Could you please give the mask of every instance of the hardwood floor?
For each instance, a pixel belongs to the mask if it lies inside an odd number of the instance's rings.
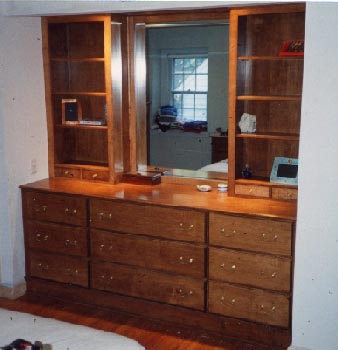
[[[240,341],[231,339],[225,339],[215,334],[206,333],[199,330],[185,329],[181,327],[177,327],[159,322],[147,320],[105,309],[95,308],[88,306],[68,303],[60,300],[44,297],[40,295],[27,295],[15,300],[12,300],[0,298],[0,307],[6,309],[29,313],[44,317],[54,318],[63,321],[92,327],[101,330],[113,332],[136,340],[148,350],[258,350],[271,350],[271,347],[262,346],[254,344],[242,343]]]

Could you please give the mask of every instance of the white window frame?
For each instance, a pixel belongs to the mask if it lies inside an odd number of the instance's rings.
[[[161,50],[161,105],[173,104],[172,86],[173,68],[173,59],[176,58],[203,57],[208,58],[208,48],[186,48],[184,49],[169,49]],[[207,94],[207,102],[208,100],[208,91],[205,92],[204,90],[203,94]],[[208,101],[207,103],[207,120],[208,118]],[[209,91],[209,82],[208,84],[208,89]]]

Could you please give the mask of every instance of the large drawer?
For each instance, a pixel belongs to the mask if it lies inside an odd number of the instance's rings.
[[[96,228],[128,233],[148,235],[184,241],[205,242],[205,213],[187,209],[180,209],[146,205],[133,204],[117,201],[112,201],[96,199],[90,201],[90,215],[91,227]]]
[[[62,253],[79,256],[87,256],[87,237],[85,228],[76,226],[70,226],[59,224],[46,223],[27,220],[25,226],[26,243],[27,241],[29,248],[38,249],[51,252]]]
[[[36,220],[71,224],[85,226],[87,218],[86,213],[86,200],[83,198],[64,195],[56,194],[52,194],[37,192],[23,191],[23,207],[24,215],[28,218]]]
[[[92,262],[92,288],[119,293],[131,296],[144,298],[149,300],[184,306],[195,309],[204,310],[204,293],[205,283],[203,279],[195,279],[184,276],[176,276],[138,268],[104,262]]]
[[[290,292],[291,274],[291,262],[289,258],[282,258],[259,254],[236,251],[222,248],[209,248],[209,278],[230,282],[249,285],[269,289]]]
[[[113,233],[96,230],[91,230],[91,253],[92,257],[113,262],[143,267],[146,268],[160,270],[198,277],[205,277],[205,248],[188,243],[161,240],[136,236],[128,234],[123,234]]]
[[[271,219],[259,219],[226,215],[210,212],[209,229],[209,241],[211,245],[216,245],[225,247],[236,248],[252,251],[290,256],[291,252],[292,222],[269,220]]]
[[[88,263],[85,258],[52,254],[48,254],[44,253],[31,251],[29,260],[30,272],[31,276],[52,280],[59,282],[68,283],[88,287]]]
[[[220,282],[210,281],[209,284],[208,311],[226,316],[251,320],[275,326],[285,327],[289,327],[289,319],[290,305],[289,298],[284,295],[252,288],[251,289],[242,287],[235,286]]]

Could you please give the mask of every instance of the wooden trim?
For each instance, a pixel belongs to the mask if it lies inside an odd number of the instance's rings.
[[[277,5],[263,5],[253,6],[239,7],[233,8],[232,7],[231,12],[235,12],[239,16],[251,15],[262,14],[286,13],[297,12],[304,12],[306,7],[305,3],[297,2],[299,3],[288,3]]]
[[[41,18],[49,23],[62,23],[66,22],[69,23],[74,22],[72,23],[85,22],[100,22],[105,21],[108,15],[94,15],[90,14],[86,15],[82,15],[52,16],[46,16]]]
[[[47,122],[48,144],[48,172],[50,177],[54,176],[55,153],[54,142],[54,120],[53,116],[51,83],[50,68],[49,52],[48,29],[48,19],[45,17],[43,17],[41,22],[42,30],[42,43],[43,65],[45,81],[45,92],[46,114]]]
[[[228,101],[228,141],[229,145],[228,150],[228,180],[229,186],[228,188],[229,196],[235,196],[235,165],[236,153],[235,149],[236,117],[236,93],[237,85],[236,87],[237,79],[237,47],[238,25],[238,17],[235,13],[231,11],[230,16],[229,44],[229,78]]]

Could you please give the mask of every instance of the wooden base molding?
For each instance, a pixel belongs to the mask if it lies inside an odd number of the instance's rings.
[[[199,328],[208,331],[224,335],[226,337],[240,338],[244,341],[257,343],[266,345],[268,350],[279,349],[285,349],[291,342],[291,331],[287,329],[283,329],[266,325],[210,314],[186,308],[169,305],[111,293],[64,284],[33,278],[27,279],[27,288],[29,293],[40,294],[50,297],[58,298],[72,302],[113,309],[135,315],[149,318],[187,327]]]

